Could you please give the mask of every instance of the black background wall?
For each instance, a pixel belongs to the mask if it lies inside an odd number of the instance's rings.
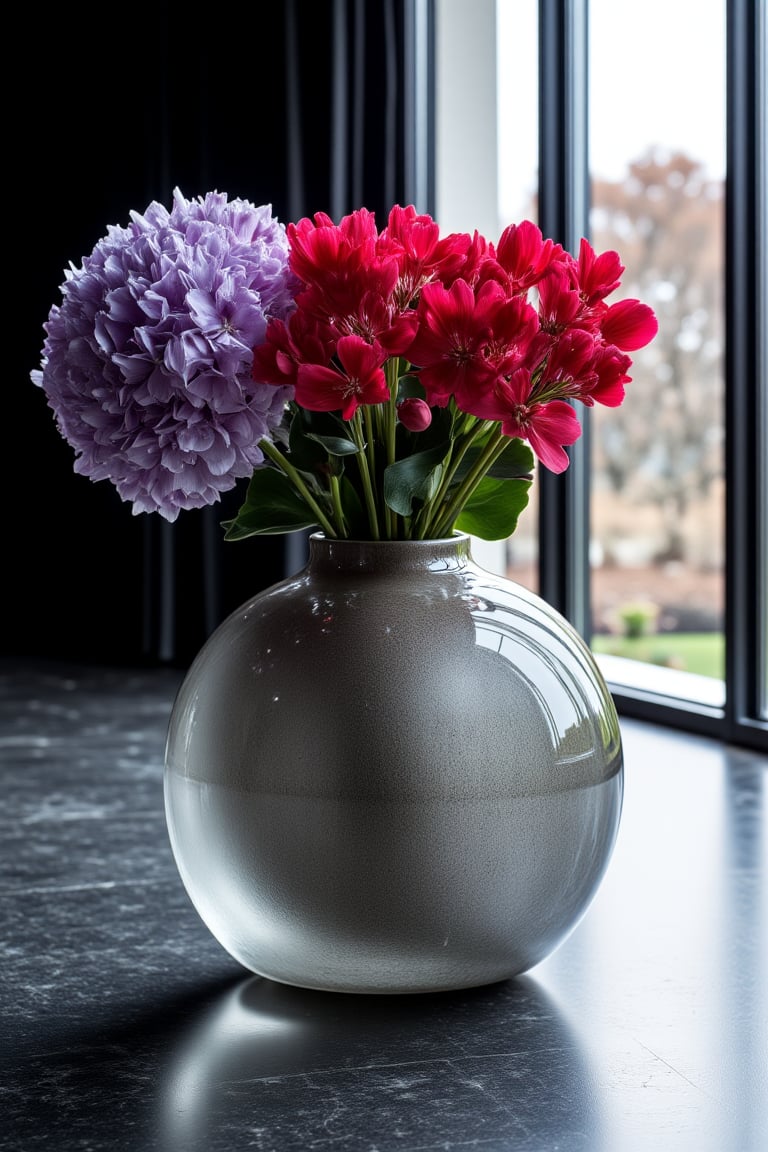
[[[108,482],[93,483],[73,472],[74,453],[58,434],[44,396],[29,380],[29,370],[39,367],[45,321],[69,262],[79,264],[111,225],[128,223],[130,209],[142,210],[154,198],[169,206],[175,185],[189,198],[214,189],[270,205],[283,223],[323,209],[335,217],[365,204],[383,222],[392,203],[412,203],[407,172],[412,120],[408,94],[412,4],[407,0],[301,0],[201,10],[161,1],[150,6],[125,9],[87,4],[20,10],[17,38],[9,48],[16,70],[5,79],[6,205],[6,377],[0,457],[4,503],[2,541],[4,586],[0,654],[14,657],[67,658],[125,664],[188,662],[212,628],[247,597],[301,565],[305,540],[289,536],[225,543],[219,523],[234,513],[245,491],[239,486],[214,508],[181,514],[174,526],[155,516],[134,516]]]

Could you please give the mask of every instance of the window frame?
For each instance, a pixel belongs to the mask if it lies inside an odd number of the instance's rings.
[[[763,444],[766,365],[764,320],[766,304],[765,232],[766,160],[765,121],[760,94],[765,92],[765,6],[745,0],[727,0],[726,77],[727,168],[725,206],[725,320],[726,530],[725,601],[726,701],[723,709],[608,682],[620,713],[762,749],[768,746],[768,723],[759,715],[763,684],[765,609],[761,604],[766,524],[763,472],[768,445]],[[589,0],[539,0],[539,221],[543,231],[574,252],[580,236],[589,236],[588,105]],[[584,413],[584,435],[571,452],[572,466],[563,475],[540,474],[539,591],[587,637],[591,633],[589,603],[589,413]]]
[[[725,645],[725,704],[721,707],[644,687],[606,678],[620,714],[763,750],[768,748],[766,648],[768,526],[766,397],[766,245],[766,8],[753,0],[726,0],[726,120],[727,140],[724,214],[725,376],[724,398],[726,495],[724,635]],[[589,109],[589,0],[537,0],[539,33],[538,168],[539,223],[544,232],[575,253],[581,236],[590,236]],[[540,469],[537,480],[539,507],[538,591],[589,640],[591,636],[590,556],[590,425],[588,409],[579,412],[583,433],[569,451],[571,467],[559,476]],[[428,27],[429,51],[421,51],[421,60],[429,59],[431,71],[428,88],[413,86],[432,106],[421,108],[420,125],[430,125],[423,151],[415,146],[412,190],[420,210],[436,215],[437,189],[435,111],[439,103],[434,51],[435,20],[452,7],[445,1],[413,0],[414,31]]]
[[[760,670],[765,667],[765,604],[759,596],[767,575],[763,568],[767,512],[765,498],[767,444],[761,442],[764,435],[766,394],[766,319],[768,304],[766,284],[766,115],[766,6],[746,0],[727,0],[727,141],[725,250],[726,370],[726,707],[724,720],[727,739],[751,743],[750,735],[764,748],[768,724],[759,716],[765,685]]]

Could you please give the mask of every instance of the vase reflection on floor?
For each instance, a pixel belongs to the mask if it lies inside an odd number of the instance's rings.
[[[599,1149],[599,1101],[594,1090],[595,1074],[579,1036],[548,992],[529,976],[490,987],[425,997],[350,997],[321,994],[246,976],[237,984],[198,1005],[191,1004],[159,1078],[157,1129],[164,1152],[212,1152],[225,1132],[229,1139],[243,1116],[250,1117],[263,1149],[324,1147],[332,1140],[350,1145],[352,1124],[357,1147],[387,1147],[376,1140],[391,1128],[393,1108],[397,1109],[397,1141],[404,1147],[473,1147],[479,1133],[496,1147],[518,1147],[523,1133],[540,1148]],[[301,1132],[291,1143],[290,1119],[299,1107]],[[502,1036],[516,1040],[511,1050],[493,1042]],[[434,1107],[435,1095],[447,1101],[446,1107]],[[329,1112],[328,1098],[342,1102]]]
[[[166,807],[170,839],[182,880],[200,915],[222,946],[250,971],[297,986],[349,992],[424,992],[486,984],[525,972],[557,947],[581,918],[601,881],[619,830],[623,780],[621,739],[614,704],[586,645],[562,618],[530,591],[474,565],[467,536],[440,541],[378,543],[329,540],[312,536],[306,570],[262,592],[229,617],[206,643],[184,680],[172,712],[166,756]]]

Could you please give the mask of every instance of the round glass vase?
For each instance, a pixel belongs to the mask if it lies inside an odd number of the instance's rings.
[[[172,708],[166,749],[165,800],[170,841],[182,881],[197,911],[216,939],[244,968],[274,980],[308,988],[365,993],[431,992],[485,984],[519,975],[541,961],[563,941],[585,912],[603,876],[617,837],[623,793],[623,755],[616,708],[590,651],[572,626],[539,596],[474,564],[467,535],[437,541],[377,542],[328,539],[312,534],[306,569],[254,596],[216,629],[190,666]]]

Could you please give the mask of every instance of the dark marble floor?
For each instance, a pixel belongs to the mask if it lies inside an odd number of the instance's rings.
[[[295,990],[249,975],[224,953],[198,918],[181,886],[167,841],[161,797],[164,732],[179,676],[173,672],[0,665],[0,975],[2,1023],[0,1149],[16,1152],[167,1152],[425,1152],[476,1149],[480,1152],[765,1152],[768,1148],[768,757],[625,720],[626,795],[619,840],[605,880],[581,924],[551,957],[518,980],[470,991],[421,997],[353,997]]]

